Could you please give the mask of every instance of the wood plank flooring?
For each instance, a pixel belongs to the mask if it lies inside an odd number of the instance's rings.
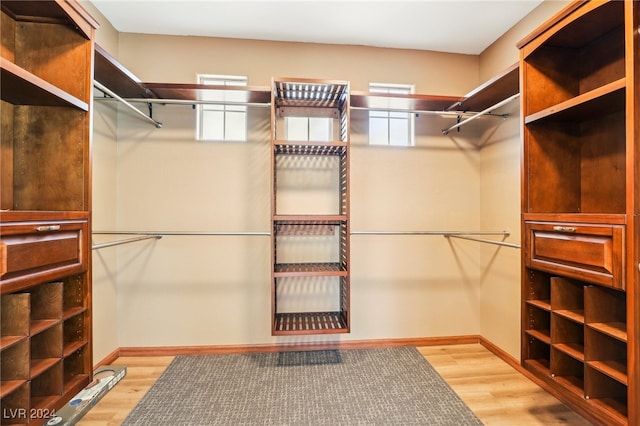
[[[433,346],[417,348],[423,355],[475,413],[485,425],[523,426],[548,425],[568,425],[585,426],[590,424],[478,343],[461,345]],[[121,357],[112,364],[127,365],[127,375],[76,425],[81,426],[113,426],[120,425],[128,414],[158,378],[174,357]]]

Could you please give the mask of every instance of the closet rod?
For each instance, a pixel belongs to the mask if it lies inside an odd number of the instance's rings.
[[[132,110],[141,117],[145,120],[153,124],[157,128],[162,128],[162,123],[157,121],[150,117],[146,115],[141,111],[129,102],[112,91],[97,81],[94,80],[94,87],[95,87],[107,95],[120,102]],[[108,98],[93,98],[96,99],[110,99]]]
[[[142,235],[137,237],[120,240],[101,243],[95,244],[92,246],[92,250],[95,250],[103,248],[135,242],[150,239],[160,239],[163,237],[160,235]]]
[[[456,238],[490,244],[520,249],[522,247],[518,244],[505,242],[503,241],[499,241],[469,237],[462,235],[445,235],[446,238]]]
[[[513,95],[508,98],[503,100],[492,106],[460,122],[455,124],[447,129],[443,129],[442,132],[446,136],[450,131],[459,127],[482,116],[490,113],[491,111],[509,103],[518,98],[520,95],[520,93]]]
[[[468,235],[497,235],[510,236],[510,231],[352,231],[350,235],[435,235],[449,237],[447,236]]]
[[[117,234],[126,235],[137,235],[141,234],[160,237],[165,236],[270,236],[270,232],[250,231],[246,232],[242,231],[171,231],[96,231],[92,234],[101,234],[108,235],[112,234],[119,235]]]
[[[192,106],[196,104],[215,105],[247,106],[248,107],[270,107],[271,103],[266,103],[227,101],[208,100],[186,99],[175,99],[153,98],[122,98],[124,102],[134,103],[138,102],[150,104],[151,103],[163,104],[186,105]],[[100,101],[108,101],[114,99],[96,97],[95,100]]]
[[[412,109],[392,108],[383,108],[363,107],[359,107],[351,106],[350,109],[353,110],[374,111],[379,112],[388,112],[411,113],[440,116],[455,116],[479,114],[477,112],[469,111],[449,111],[427,110]],[[504,118],[503,119],[509,116],[505,114],[495,114],[487,113],[483,115],[495,117]]]

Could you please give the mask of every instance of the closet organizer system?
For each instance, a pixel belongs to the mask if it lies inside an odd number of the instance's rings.
[[[89,139],[92,84],[93,37],[97,23],[73,0],[32,2],[3,0],[1,4],[1,67],[0,246],[0,424],[41,425],[71,398],[92,381],[90,222],[91,200]]]
[[[522,81],[524,161],[522,204],[523,247],[522,254],[522,365],[533,374],[542,386],[597,425],[640,424],[640,346],[638,336],[640,321],[639,276],[640,148],[639,143],[640,59],[640,2],[627,0],[574,2],[519,43]]]
[[[228,104],[233,102],[219,100],[221,91],[242,105],[271,107],[272,159],[272,229],[268,232],[168,232],[98,231],[93,233],[136,236],[101,244],[97,248],[168,235],[262,235],[271,237],[272,257],[271,287],[272,301],[272,335],[346,333],[350,332],[350,286],[349,243],[351,235],[438,235],[450,238],[462,238],[510,247],[520,247],[504,241],[509,232],[453,231],[354,231],[350,229],[349,210],[349,155],[350,111],[356,109],[411,112],[421,114],[451,115],[457,123],[441,131],[445,134],[457,130],[466,123],[484,115],[498,115],[492,111],[519,97],[518,63],[463,97],[416,95],[389,95],[349,91],[349,82],[293,78],[273,78],[271,88],[213,86],[193,84],[143,83],[102,48],[96,45],[95,86],[104,94],[95,100],[122,102],[134,113],[159,128],[163,125],[152,117],[153,104]],[[281,207],[278,174],[295,156],[303,166],[327,165],[335,176],[337,198],[329,208],[321,207],[322,212],[316,213],[298,210],[288,197],[287,207]],[[316,283],[322,279],[335,288],[335,309],[299,312],[287,307],[280,290],[296,280]],[[326,142],[294,141],[285,139],[283,120],[287,116],[328,117],[334,121],[334,140]],[[286,247],[298,238],[327,242],[334,248],[328,257],[317,259],[313,253],[291,255],[292,251]],[[148,106],[148,115],[133,104],[142,103]],[[477,237],[502,236],[502,241]],[[316,161],[321,156],[327,161]]]

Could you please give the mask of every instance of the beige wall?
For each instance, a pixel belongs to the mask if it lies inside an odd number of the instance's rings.
[[[433,236],[353,236],[351,240],[352,284],[352,331],[349,335],[286,337],[270,336],[270,238],[265,236],[237,237],[175,236],[100,250],[94,253],[94,357],[96,362],[117,347],[144,346],[252,344],[481,334],[519,358],[519,250]],[[250,108],[252,134],[248,143],[205,143],[195,141],[195,112],[188,106],[155,106],[154,117],[164,123],[159,130],[110,103],[96,103],[94,126],[94,228],[145,231],[269,231],[270,213],[269,109]],[[366,113],[352,113],[351,188],[352,231],[379,230],[511,230],[510,242],[519,241],[519,111],[517,102],[505,107],[509,120],[482,119],[444,137],[439,130],[453,123],[450,118],[422,115],[416,119],[418,135],[415,148],[370,147],[366,143]],[[350,80],[352,90],[366,90],[369,82],[414,83],[419,94],[462,95],[517,60],[517,50],[501,40],[480,56],[358,47],[262,42],[244,40],[116,34],[109,25],[98,31],[98,42],[144,81],[192,83],[198,73],[249,75],[249,85],[268,86],[272,75]],[[537,9],[523,22],[530,27],[547,18],[549,7],[541,15]]]
[[[92,226],[94,230],[116,229],[116,217],[115,213],[116,197],[116,181],[117,165],[116,161],[117,147],[117,105],[94,102],[92,120],[93,124],[92,141],[92,185],[93,199]],[[119,347],[117,310],[118,299],[117,251],[113,247],[92,251],[93,334],[93,354],[95,364]],[[96,32],[96,43],[117,56],[118,33],[90,2],[83,0],[82,4],[101,25]],[[94,243],[103,242],[114,238],[96,235],[92,238]]]
[[[478,141],[481,146],[481,228],[487,230],[504,229],[512,233],[505,241],[520,243],[520,165],[521,161],[520,114],[520,101],[516,101],[495,112],[508,113],[509,118],[503,122],[493,123],[485,119]],[[482,269],[480,288],[480,326],[482,335],[518,360],[520,356],[520,261],[521,251],[513,248],[481,245]],[[516,44],[529,33],[568,4],[568,0],[546,0],[480,55],[480,76],[484,81],[520,60]]]

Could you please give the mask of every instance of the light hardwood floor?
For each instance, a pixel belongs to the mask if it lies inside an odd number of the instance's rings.
[[[536,425],[591,425],[586,421],[485,348],[479,344],[418,347],[421,353],[475,413],[485,425],[521,426]],[[132,409],[153,384],[174,357],[121,357],[112,364],[127,365],[127,375],[76,425],[81,426],[111,426],[120,425]]]

